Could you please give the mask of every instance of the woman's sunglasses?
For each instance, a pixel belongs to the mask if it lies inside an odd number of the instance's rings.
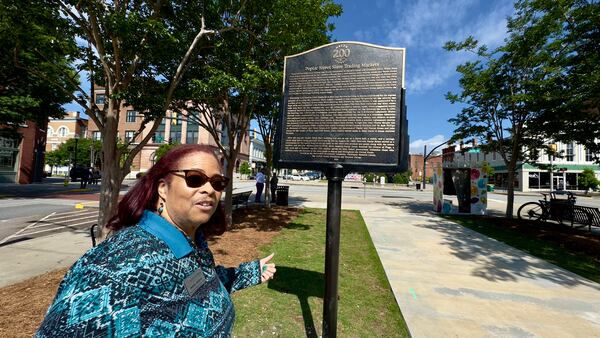
[[[194,169],[190,169],[186,170],[170,170],[169,173],[179,173],[183,172],[186,185],[190,188],[197,188],[202,186],[208,182],[210,182],[211,186],[217,191],[222,191],[226,188],[228,184],[230,179],[224,176],[216,174],[211,177],[209,177],[202,172],[198,170]]]

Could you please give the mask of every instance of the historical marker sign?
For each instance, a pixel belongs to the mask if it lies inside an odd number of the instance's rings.
[[[402,171],[408,168],[408,141],[406,111],[404,99],[404,78],[405,48],[391,48],[356,42],[339,42],[322,46],[303,53],[286,57],[284,76],[284,97],[275,150],[275,166],[282,168],[317,169],[323,170],[333,164],[341,164],[345,171]]]

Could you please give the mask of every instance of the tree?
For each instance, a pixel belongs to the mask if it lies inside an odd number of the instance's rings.
[[[284,57],[302,52],[330,42],[332,37],[328,34],[334,30],[334,25],[327,23],[330,17],[342,14],[342,7],[329,0],[317,0],[302,3],[300,7],[296,1],[277,1],[275,12],[279,13],[276,20],[271,23],[274,34],[271,39],[271,54],[265,67],[277,73],[270,87],[264,89],[259,95],[254,113],[254,117],[258,123],[260,134],[265,147],[266,171],[267,176],[266,201],[269,201],[270,188],[269,190],[270,178],[273,167],[273,148],[274,140],[277,130],[277,123],[280,112],[280,103],[283,99],[281,90],[283,83]],[[302,15],[297,15],[297,11],[302,11]],[[306,20],[307,16],[314,19]]]
[[[190,80],[184,76],[190,64],[205,62],[199,50],[209,48],[213,43],[208,37],[215,37],[216,41],[222,32],[233,29],[239,13],[230,7],[225,10],[221,1],[204,2],[175,0],[167,1],[142,0],[129,2],[92,0],[88,1],[58,0],[61,18],[66,19],[74,37],[79,39],[76,52],[78,71],[87,72],[90,83],[100,85],[104,92],[106,100],[101,106],[92,100],[93,95],[77,84],[77,91],[68,93],[82,108],[99,129],[102,135],[103,171],[100,200],[99,224],[103,225],[115,214],[121,182],[129,172],[133,159],[152,137],[177,93],[178,86]],[[125,147],[119,147],[117,140],[120,109],[124,102],[135,107],[143,117],[142,125]],[[240,9],[245,4],[237,2]],[[219,27],[215,31],[210,27]]]
[[[75,139],[73,138],[59,145],[57,149],[46,154],[46,164],[53,166],[64,166],[77,164],[84,166],[89,166],[92,164],[97,165],[96,159],[91,157],[94,154],[101,153],[102,145],[100,141],[84,138]]]
[[[588,168],[583,170],[583,172],[579,175],[578,182],[579,186],[578,189],[587,191],[590,189],[595,191],[600,184],[600,182],[595,176],[595,172],[591,169]]]
[[[252,172],[250,166],[247,161],[246,163],[245,161],[241,163],[239,170],[240,174],[245,175],[250,175]]]
[[[576,142],[582,144],[600,156],[600,5],[597,1],[573,0],[554,1],[550,0],[521,0],[514,5],[517,10],[516,17],[519,22],[527,31],[537,34],[545,43],[539,47],[552,57],[539,64],[540,68],[557,69],[549,74],[547,80],[540,84],[540,92],[545,94],[536,98],[542,114],[541,123],[536,124],[539,133],[547,138],[567,143]]]
[[[600,62],[600,5],[596,2],[577,0],[554,1],[548,0],[520,0],[515,5],[516,12],[508,21],[509,36],[504,45],[491,52],[484,46],[478,46],[477,42],[471,37],[461,43],[450,42],[444,47],[449,50],[464,50],[475,52],[479,59],[459,66],[457,70],[463,75],[460,81],[462,94],[447,94],[449,101],[467,104],[460,115],[451,120],[457,127],[453,140],[470,136],[479,137],[484,144],[481,148],[488,151],[498,151],[506,164],[508,172],[508,199],[506,217],[512,217],[514,194],[514,175],[518,161],[535,162],[541,150],[552,151],[546,140],[575,141],[596,152],[600,151],[599,139],[600,135]]]
[[[187,118],[199,124],[213,136],[227,164],[226,175],[232,176],[241,145],[248,137],[247,133],[250,120],[263,103],[270,110],[273,101],[263,100],[270,93],[274,93],[274,88],[280,88],[282,63],[287,51],[291,51],[288,46],[306,47],[311,39],[316,41],[315,36],[321,36],[320,42],[327,41],[326,35],[320,35],[327,31],[326,21],[329,16],[339,13],[340,8],[329,0],[291,1],[281,0],[277,1],[248,3],[243,9],[236,30],[222,34],[223,40],[215,45],[214,56],[207,64],[198,68],[198,76],[190,88],[191,95],[182,97],[180,103],[180,110]],[[226,215],[231,219],[231,202],[232,184],[226,189],[225,206]],[[265,146],[271,148],[271,139],[267,139]],[[271,173],[267,171],[267,182]],[[299,21],[305,24],[295,26]]]
[[[68,22],[60,14],[55,4],[39,0],[28,0],[20,1],[0,0],[0,71],[0,125],[15,129],[21,124],[29,120],[34,121],[41,128],[45,128],[49,117],[61,118],[64,113],[62,105],[69,102],[70,98],[67,92],[71,92],[75,89],[71,81],[76,75],[70,65],[74,60],[72,53],[75,49],[75,40],[69,33]],[[45,79],[54,79],[50,82]]]
[[[171,149],[176,146],[180,144],[178,143],[168,143],[166,144],[161,144],[157,150],[155,152],[155,160],[157,161],[165,154]]]

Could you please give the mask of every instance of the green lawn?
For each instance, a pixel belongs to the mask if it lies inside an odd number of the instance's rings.
[[[234,295],[237,318],[233,334],[238,337],[255,337],[260,336],[283,337],[321,336],[324,286],[325,221],[326,209],[306,209],[275,238],[273,243],[261,249],[264,255],[276,252],[273,262],[277,264],[277,272],[274,279],[267,284],[239,292]],[[358,211],[342,211],[341,228],[339,279],[338,324],[337,331],[339,337],[407,337],[408,332],[363,219]]]
[[[596,282],[600,282],[600,262],[589,256],[581,253],[573,252],[558,244],[544,240],[504,227],[496,225],[482,217],[470,217],[450,215],[445,215],[444,217],[461,225],[516,248],[565,269]]]

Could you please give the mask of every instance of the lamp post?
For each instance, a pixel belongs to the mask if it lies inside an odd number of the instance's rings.
[[[423,169],[422,184],[423,190],[425,190],[426,182],[426,162],[427,160],[435,150],[443,145],[447,144],[450,140],[448,140],[440,144],[435,147],[427,154],[427,147],[428,146],[424,145],[424,149],[423,156],[424,154],[423,163]]]
[[[551,153],[550,156],[550,191],[554,191],[553,172],[553,161],[554,155],[557,149],[557,145],[554,143],[553,143],[549,145]]]

